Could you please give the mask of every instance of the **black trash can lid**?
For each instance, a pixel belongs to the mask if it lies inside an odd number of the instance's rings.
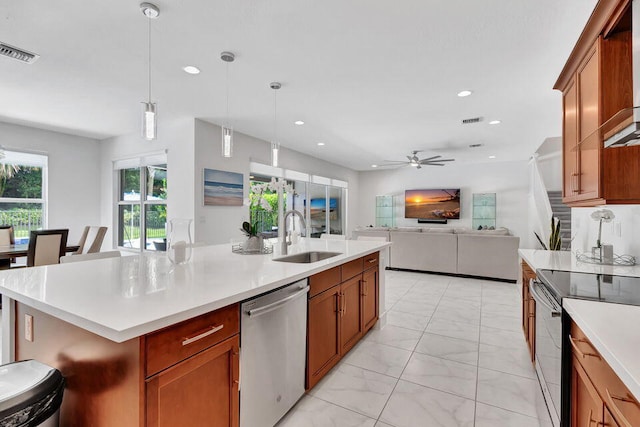
[[[63,388],[64,379],[61,373],[56,369],[34,360],[26,360],[2,365],[0,365],[0,420],[7,416],[28,406],[33,405],[44,399],[46,399],[58,390],[61,392]]]

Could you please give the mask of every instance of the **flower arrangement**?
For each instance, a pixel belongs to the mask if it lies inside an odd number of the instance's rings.
[[[595,210],[591,215],[591,218],[595,220],[595,221],[599,221],[599,227],[597,243],[596,247],[601,249],[602,245],[601,239],[602,227],[603,222],[609,223],[615,218],[615,214],[611,210],[605,209]]]
[[[270,212],[273,209],[269,201],[264,197],[267,190],[273,192],[277,192],[282,189],[282,193],[288,193],[295,194],[294,190],[291,184],[288,184],[286,180],[278,179],[272,177],[270,182],[264,183],[254,183],[251,188],[254,195],[250,202],[250,208],[258,205],[262,208]]]
[[[262,210],[272,213],[277,208],[280,202],[278,198],[278,193],[296,194],[291,184],[288,184],[286,180],[278,179],[272,177],[270,182],[260,183],[252,183],[249,200],[250,216],[254,219],[257,211]],[[248,222],[244,222],[241,229],[249,238],[258,234],[258,224],[257,220],[252,224]],[[275,224],[278,219],[278,214],[274,212],[271,216],[271,220]]]

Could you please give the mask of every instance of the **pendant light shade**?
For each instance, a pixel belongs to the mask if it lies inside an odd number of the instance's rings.
[[[143,103],[142,134],[143,138],[149,141],[157,139],[157,107],[156,103],[151,102],[151,19],[155,19],[159,17],[160,11],[158,7],[151,3],[144,2],[140,4],[140,8],[143,14],[147,17],[148,23],[148,97],[147,101]]]
[[[235,60],[235,55],[231,52],[225,51],[221,53],[221,60],[226,63],[226,118],[225,123],[222,127],[222,156],[226,158],[232,157],[233,153],[233,130],[229,124],[229,64]]]
[[[157,108],[155,103],[147,102],[143,102],[143,118],[142,135],[145,139],[150,141],[156,139],[157,129],[156,110]]]
[[[228,158],[232,157],[233,153],[233,131],[230,127],[222,126],[222,153],[223,157]]]
[[[271,165],[274,167],[278,167],[279,161],[279,155],[280,145],[277,139],[277,90],[281,89],[281,84],[278,82],[272,82],[269,87],[274,90],[274,135],[273,140],[271,144]]]
[[[279,157],[279,144],[275,142],[272,142],[271,147],[271,165],[274,167],[278,167]]]

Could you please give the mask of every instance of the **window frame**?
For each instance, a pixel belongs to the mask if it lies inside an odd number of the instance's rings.
[[[166,153],[161,154],[151,154],[137,158],[114,161],[114,171],[116,183],[115,187],[117,191],[115,195],[116,202],[114,216],[115,244],[118,249],[134,252],[157,252],[157,250],[151,250],[147,249],[147,206],[163,205],[168,209],[168,194],[166,199],[146,200],[149,195],[147,186],[148,172],[148,167],[158,167],[163,166],[168,173],[168,167]],[[140,248],[123,246],[120,237],[121,232],[120,215],[120,206],[139,206],[140,212],[140,220],[139,224],[140,230],[139,243]],[[122,171],[128,169],[138,169],[139,177],[139,200],[124,200],[123,191]],[[123,245],[125,241],[123,237],[122,241]]]
[[[35,198],[4,197],[0,196],[0,204],[4,203],[11,204],[41,204],[41,217],[40,228],[34,228],[34,230],[41,229],[46,229],[48,225],[48,155],[40,153],[33,153],[14,150],[3,150],[2,163],[41,169],[41,198]],[[29,241],[29,235],[25,239]]]

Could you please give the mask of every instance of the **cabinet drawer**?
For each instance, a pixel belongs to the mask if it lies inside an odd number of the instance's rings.
[[[576,361],[582,366],[589,377],[598,393],[620,425],[623,426],[633,426],[640,425],[640,405],[614,371],[602,357],[594,347],[586,336],[575,323],[572,323],[571,331],[572,349]]]
[[[340,266],[327,270],[323,271],[309,277],[309,284],[310,288],[309,297],[310,298],[323,292],[338,284],[342,281],[341,278],[341,271]]]
[[[379,265],[379,252],[374,252],[376,253],[369,254],[363,257],[363,263],[364,265],[362,269],[367,270],[371,268],[376,267]]]
[[[342,265],[342,281],[345,281],[363,272],[363,258],[358,258],[358,259],[348,262]]]
[[[213,345],[239,333],[239,304],[234,304],[224,308],[180,323],[147,335],[145,341],[146,377],[153,375]]]

